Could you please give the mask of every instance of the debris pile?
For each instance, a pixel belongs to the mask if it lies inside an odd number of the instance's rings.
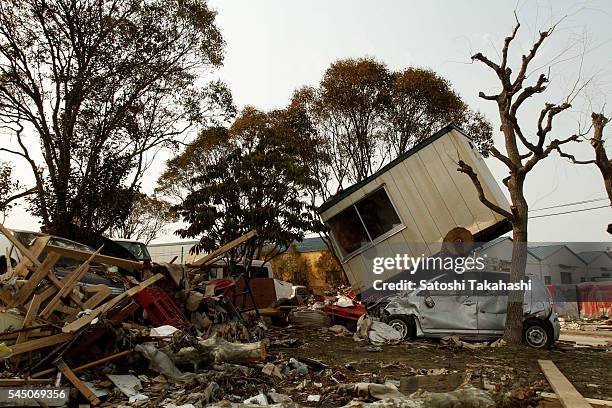
[[[70,395],[76,400],[94,405],[122,402],[142,406],[156,406],[213,402],[220,398],[219,391],[223,386],[223,395],[243,394],[257,391],[257,386],[248,379],[266,359],[268,344],[262,340],[267,327],[251,313],[240,313],[223,291],[218,292],[218,283],[194,279],[199,285],[189,286],[189,276],[167,267],[157,269],[155,273],[139,262],[103,255],[97,251],[57,244],[51,236],[37,235],[27,243],[0,224],[0,232],[13,244],[6,256],[6,269],[0,277],[0,355],[8,369],[1,374],[0,385],[67,386],[79,391]],[[198,268],[192,268],[191,277],[196,278]],[[119,268],[133,273],[118,273]],[[230,279],[225,288],[236,283]],[[181,397],[181,391],[190,393]]]

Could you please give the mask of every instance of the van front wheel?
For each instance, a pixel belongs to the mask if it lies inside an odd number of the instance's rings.
[[[552,335],[550,331],[545,322],[537,320],[529,320],[524,323],[523,334],[523,339],[530,347],[540,349],[549,347],[553,344],[554,340]]]
[[[399,315],[390,315],[385,319],[385,323],[392,327],[402,335],[402,339],[411,340],[416,338],[416,324],[413,316]]]

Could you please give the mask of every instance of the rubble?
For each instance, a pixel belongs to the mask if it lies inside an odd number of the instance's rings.
[[[4,307],[0,312],[0,355],[8,367],[0,376],[0,385],[20,385],[53,386],[59,379],[59,385],[72,387],[72,402],[100,406],[189,408],[194,407],[363,407],[492,406],[533,406],[547,384],[523,380],[522,373],[495,361],[495,353],[507,352],[503,340],[487,343],[470,343],[453,336],[436,341],[401,341],[401,336],[395,329],[365,314],[365,307],[353,299],[348,292],[310,300],[306,305],[273,306],[248,310],[249,304],[237,302],[236,279],[208,279],[200,266],[186,269],[179,279],[162,269],[140,270],[138,278],[106,273],[95,261],[100,255],[93,251],[87,256],[62,250],[62,257],[75,256],[74,266],[61,272],[55,265],[59,256],[46,242],[37,241],[24,248],[27,253],[8,275],[3,276],[0,299]],[[460,368],[449,362],[462,354],[480,354],[475,364]],[[113,283],[86,285],[77,278],[83,274],[104,277]],[[593,393],[608,389],[605,382],[589,379]],[[264,315],[284,315],[275,328]],[[333,319],[326,313],[330,306],[342,309],[334,314]],[[421,361],[415,357],[410,364],[406,355],[429,356]],[[345,308],[339,306],[347,297],[354,304]],[[104,262],[125,262],[105,257]],[[350,353],[350,359],[341,358],[342,353]]]

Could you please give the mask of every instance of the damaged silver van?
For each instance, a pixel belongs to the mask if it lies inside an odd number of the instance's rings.
[[[508,292],[497,290],[471,290],[467,284],[465,289],[437,291],[427,289],[401,292],[382,298],[369,308],[369,313],[378,317],[401,333],[404,338],[427,337],[437,338],[450,335],[457,335],[464,339],[479,340],[489,340],[500,338],[503,334],[505,324]],[[525,279],[531,281],[531,289],[525,292],[524,305],[523,338],[528,345],[535,348],[545,348],[550,346],[559,338],[560,332],[559,320],[555,312],[547,289],[539,279],[529,276]],[[495,282],[499,281],[508,282],[509,274],[501,272],[467,272],[460,278],[466,281],[470,280]],[[441,274],[430,281],[442,282],[457,279],[457,274]]]

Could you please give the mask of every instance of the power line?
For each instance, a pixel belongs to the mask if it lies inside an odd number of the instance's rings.
[[[586,211],[605,208],[610,208],[610,205],[603,205],[603,206],[587,208],[568,211],[556,213],[546,214],[534,216],[529,217],[529,219],[540,218],[544,217],[560,215],[573,213]]]
[[[605,197],[604,197],[602,198],[601,198],[586,200],[568,203],[552,206],[529,210],[529,212],[541,211],[542,210],[558,208],[563,207],[576,205],[594,202],[605,200],[609,199]]]

